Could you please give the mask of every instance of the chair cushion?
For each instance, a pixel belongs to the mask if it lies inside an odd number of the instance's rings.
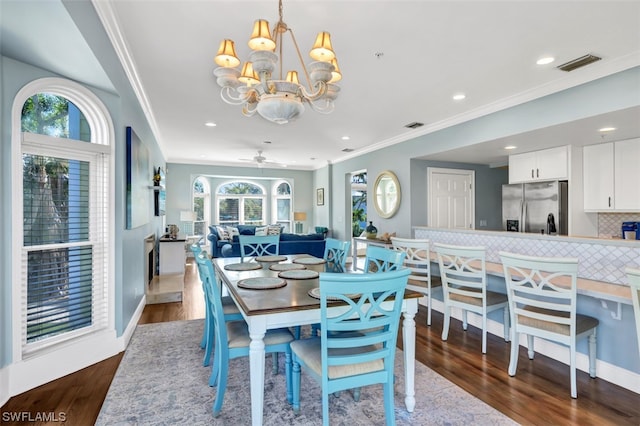
[[[251,341],[247,325],[245,321],[232,321],[226,323],[228,338],[228,344],[230,348],[248,347]],[[265,346],[275,345],[290,342],[295,339],[294,337],[288,328],[281,328],[279,329],[267,330],[264,339]]]
[[[222,298],[222,306],[224,315],[239,313],[239,310],[237,306],[233,300],[230,296],[225,296],[223,297]]]
[[[321,338],[310,338],[308,339],[296,340],[290,343],[292,352],[308,367],[316,374],[322,377],[321,342]],[[334,379],[384,370],[384,362],[380,359],[356,364],[329,366],[328,373],[329,379]],[[359,354],[365,351],[375,351],[376,347],[372,345],[359,348],[333,348],[329,350],[329,354]]]
[[[454,300],[459,302],[477,306],[482,306],[482,299],[469,296],[462,295],[454,293],[450,293],[449,296],[451,300]],[[491,291],[487,291],[486,293],[487,301],[485,305],[490,306],[507,302],[507,295],[500,293]],[[478,293],[482,292],[478,289],[470,288],[463,287],[464,290],[470,292]]]
[[[568,336],[570,333],[569,326],[564,324],[559,324],[549,321],[531,318],[523,315],[518,315],[517,320],[519,324],[551,332]],[[599,320],[595,318],[586,315],[578,314],[576,316],[576,334],[580,334],[595,327],[599,324]],[[568,313],[556,311],[530,306],[525,306],[524,309],[530,311],[563,318],[568,318]]]

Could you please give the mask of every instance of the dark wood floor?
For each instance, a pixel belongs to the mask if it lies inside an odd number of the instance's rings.
[[[521,347],[518,371],[515,377],[508,377],[509,344],[500,338],[489,334],[487,354],[481,355],[481,335],[478,329],[470,326],[468,332],[462,332],[460,321],[452,320],[448,342],[441,341],[442,315],[434,311],[431,328],[426,326],[426,309],[421,306],[416,320],[417,328],[416,356],[418,360],[519,423],[529,425],[640,425],[640,395],[624,389],[600,379],[590,379],[587,373],[578,371],[578,398],[574,400],[570,396],[568,366],[538,354],[533,362],[527,359],[525,350]],[[68,425],[90,425],[94,423],[123,354],[119,354],[104,361],[10,399],[1,410],[0,423],[22,425],[27,423],[6,421],[6,413],[27,412],[34,416],[41,413],[63,413]],[[184,302],[146,306],[139,323],[149,323],[203,318],[204,309],[200,284],[196,281],[195,268],[187,267]],[[30,422],[34,425],[61,424],[52,422]]]

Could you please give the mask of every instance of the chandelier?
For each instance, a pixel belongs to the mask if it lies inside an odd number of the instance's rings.
[[[235,51],[234,41],[226,39],[221,42],[215,61],[219,67],[213,71],[221,90],[221,97],[227,104],[242,105],[242,111],[245,116],[253,116],[256,112],[266,120],[279,124],[285,124],[302,114],[305,109],[305,103],[317,112],[327,114],[332,112],[340,89],[335,83],[342,78],[328,32],[319,32],[309,55],[315,61],[305,66],[301,53],[292,30],[283,20],[282,0],[279,0],[279,19],[271,34],[268,21],[261,19],[255,21],[252,34],[248,44],[252,51],[240,72],[237,68],[241,63]],[[306,81],[306,86],[300,83],[297,70],[289,70],[283,79],[283,34],[289,32]],[[280,73],[274,73],[277,66]]]

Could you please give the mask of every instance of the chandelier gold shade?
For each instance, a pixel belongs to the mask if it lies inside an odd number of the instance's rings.
[[[263,19],[255,19],[248,45],[252,50],[241,71],[237,69],[241,62],[236,53],[234,42],[225,38],[221,43],[214,61],[219,66],[213,71],[217,82],[221,89],[221,97],[226,103],[242,106],[242,113],[248,117],[257,113],[267,120],[279,124],[285,124],[301,115],[305,109],[305,105],[310,106],[314,111],[327,114],[334,110],[334,102],[341,89],[334,83],[342,79],[329,32],[321,31],[316,38],[309,55],[314,60],[308,66],[304,63],[292,29],[282,20],[282,0],[279,0],[279,19],[271,33],[269,22]],[[290,34],[296,56],[299,60],[302,73],[297,70],[288,70],[284,78],[282,69],[283,37],[286,32]],[[300,82],[300,75],[306,78],[306,86]]]
[[[235,49],[235,45],[233,41],[228,39],[224,39],[220,44],[219,48],[218,53],[215,58],[215,63],[222,67],[235,67],[239,65],[240,61],[236,53]]]
[[[331,43],[330,34],[323,31],[317,35],[317,37],[313,47],[309,53],[312,58],[319,61],[329,62],[335,58],[335,54],[332,47]]]

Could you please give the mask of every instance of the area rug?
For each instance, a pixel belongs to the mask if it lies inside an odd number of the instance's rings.
[[[214,418],[211,409],[216,390],[208,386],[209,369],[202,366],[203,350],[199,348],[203,325],[203,320],[192,320],[140,325],[136,329],[114,378],[97,419],[96,425],[247,425],[251,424],[249,373],[249,363],[246,357],[231,360],[229,378],[222,411],[218,418]],[[416,361],[416,406],[413,413],[407,412],[404,403],[404,377],[402,365],[402,351],[396,353],[395,417],[398,425],[515,425],[510,419],[420,363]],[[301,412],[296,416],[286,400],[284,368],[284,356],[280,355],[280,372],[276,376],[271,373],[271,355],[267,355],[265,374],[264,425],[321,425],[322,419],[320,387],[313,379],[302,373]],[[350,391],[342,392],[338,397],[330,396],[330,424],[335,425],[364,426],[385,424],[381,384],[362,388],[360,402],[355,402]]]

